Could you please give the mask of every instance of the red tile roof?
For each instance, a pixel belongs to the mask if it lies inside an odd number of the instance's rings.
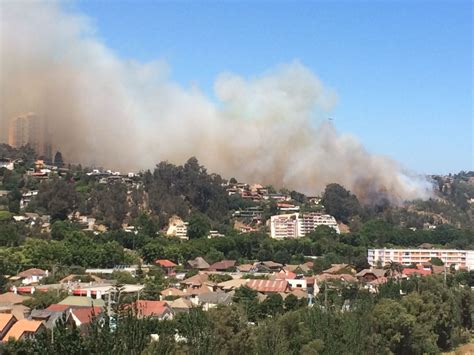
[[[163,315],[166,311],[170,309],[168,304],[164,301],[155,301],[139,300],[139,301],[134,302],[133,307],[137,309],[137,313],[141,315],[146,317],[149,316],[159,316]]]
[[[248,280],[247,286],[259,292],[285,292],[288,288],[288,282],[285,280],[263,280],[256,279],[252,280]]]
[[[160,260],[156,260],[155,263],[156,264],[162,267],[168,268],[175,267],[178,265],[176,264],[171,261],[167,259],[158,259]]]
[[[60,304],[51,304],[50,306],[45,309],[49,311],[62,312],[71,307],[70,305]]]
[[[100,307],[83,307],[79,308],[71,309],[71,313],[79,320],[81,324],[86,324],[90,322],[94,316],[99,314],[102,310]]]

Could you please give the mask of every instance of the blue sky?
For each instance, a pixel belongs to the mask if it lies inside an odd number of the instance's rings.
[[[279,64],[298,60],[317,74],[325,84],[336,91],[340,101],[332,114],[338,131],[356,135],[371,152],[390,156],[409,168],[422,173],[443,173],[474,169],[473,130],[472,62],[473,8],[471,1],[322,1],[227,1],[219,2],[179,1],[171,2],[149,1],[79,1],[71,6],[92,18],[99,38],[122,58],[134,59],[145,62],[163,58],[170,66],[172,79],[186,86],[196,84],[211,96],[214,79],[219,73],[230,71],[245,76],[256,76]]]

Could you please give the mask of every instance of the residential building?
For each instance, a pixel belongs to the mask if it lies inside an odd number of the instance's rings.
[[[17,320],[14,315],[10,314],[0,314],[0,340],[4,337],[13,325]]]
[[[169,225],[166,233],[167,235],[168,236],[177,237],[184,240],[188,240],[189,239],[187,234],[188,226],[188,222],[184,222],[181,218],[177,216],[174,216],[169,219]]]
[[[236,265],[236,260],[223,260],[218,262],[217,262],[209,266],[208,270],[213,271],[228,271],[234,269]]]
[[[9,137],[9,144],[14,147],[17,148],[27,145],[31,146],[39,156],[43,156],[47,160],[51,161],[52,155],[52,150],[49,138],[46,122],[44,118],[40,117],[34,113],[27,113],[16,117],[10,122]]]
[[[251,288],[257,291],[265,294],[268,293],[274,293],[285,292],[289,289],[289,285],[287,280],[269,280],[257,279],[253,279],[248,281],[246,285]]]
[[[188,261],[188,265],[192,268],[194,269],[203,270],[208,269],[210,265],[208,264],[204,258],[200,257],[196,257],[195,259],[191,260]]]
[[[160,320],[169,319],[173,319],[173,312],[170,306],[167,302],[163,301],[158,301],[140,300],[135,302],[131,305],[132,309],[136,312],[139,318],[150,317],[156,318]]]
[[[334,217],[326,214],[316,213],[311,212],[309,213],[296,213],[277,215],[272,216],[270,221],[271,237],[276,239],[289,238],[297,238],[305,236],[315,230],[317,226],[325,225],[335,229],[338,234],[340,232],[336,221]]]
[[[45,329],[44,325],[41,321],[22,319],[13,324],[13,325],[9,330],[2,340],[3,341],[8,341],[11,337],[15,340],[19,340],[33,337],[41,331]]]
[[[387,249],[368,249],[368,263],[373,266],[380,264],[382,267],[392,262],[398,263],[404,265],[408,265],[428,262],[433,258],[440,258],[446,266],[470,270],[474,270],[474,250],[439,249]]]
[[[167,259],[159,259],[155,261],[155,264],[159,266],[165,272],[167,276],[171,276],[176,274],[176,270],[177,264]]]
[[[21,281],[23,285],[37,284],[43,278],[48,276],[48,272],[49,271],[36,268],[31,268],[29,269],[19,273],[17,276]]]
[[[474,250],[441,249],[368,249],[368,262],[371,263],[385,265],[392,262],[398,263],[404,265],[409,265],[416,264],[417,266],[426,265],[431,265],[429,261],[433,258],[438,258],[443,261],[445,265],[449,267],[453,266],[457,269],[462,268],[470,270],[474,270]],[[431,269],[431,266],[426,268]]]
[[[0,158],[0,169],[3,168],[7,169],[8,170],[13,170],[14,168],[14,163],[11,159],[5,158]]]

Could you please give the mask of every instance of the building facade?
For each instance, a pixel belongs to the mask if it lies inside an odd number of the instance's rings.
[[[303,237],[315,230],[318,226],[325,225],[335,229],[338,234],[339,230],[336,220],[333,216],[317,213],[293,213],[291,214],[285,214],[272,216],[270,221],[271,237],[276,239],[289,238],[296,238]]]
[[[9,145],[18,148],[29,144],[35,151],[37,155],[42,157],[47,160],[51,160],[52,151],[45,120],[34,113],[29,113],[15,117],[10,123],[9,132]]]
[[[399,263],[403,265],[417,264],[418,263],[429,262],[431,258],[438,258],[442,260],[447,267],[453,266],[457,268],[461,268],[470,270],[474,270],[474,250],[439,249],[368,249],[368,263],[372,266],[376,266],[379,262],[382,267],[391,262]]]

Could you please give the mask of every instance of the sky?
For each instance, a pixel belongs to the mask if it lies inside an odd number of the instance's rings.
[[[231,72],[249,78],[257,76],[279,64],[298,61],[314,71],[325,84],[336,92],[339,102],[330,114],[338,131],[352,134],[359,138],[370,152],[386,155],[399,161],[408,168],[421,173],[445,173],[474,169],[472,65],[473,6],[471,1],[353,1],[224,1],[220,2],[200,1],[77,1],[69,3],[70,10],[81,12],[90,18],[101,41],[121,58],[146,62],[158,60],[167,62],[171,78],[185,87],[197,86],[212,98],[214,81],[221,72]]]

